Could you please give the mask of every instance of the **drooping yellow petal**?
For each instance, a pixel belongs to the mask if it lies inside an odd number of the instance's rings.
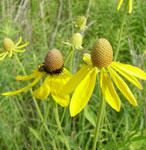
[[[21,35],[19,39],[19,40],[16,44],[15,46],[17,46],[21,43],[22,39]]]
[[[52,77],[50,83],[51,90],[51,94],[54,100],[59,104],[64,107],[66,107],[69,103],[69,95],[62,93],[62,89],[65,84],[66,84],[67,80],[66,75],[55,75],[53,76]]]
[[[100,78],[100,84],[102,91],[104,97],[108,104],[114,109],[119,112],[120,110],[121,104],[120,99],[116,92],[113,84],[110,78],[104,69],[101,69]]]
[[[131,91],[127,85],[124,81],[112,68],[108,68],[110,74],[113,80],[117,87],[123,95],[132,105],[136,106],[137,104],[137,103]]]
[[[25,52],[25,48],[24,50],[12,50],[15,52],[21,53]]]
[[[43,76],[45,73],[44,72],[40,72],[35,70],[34,73],[31,74],[26,76],[17,76],[16,78],[17,80],[21,80],[24,81],[29,80],[41,75]]]
[[[79,84],[75,90],[71,99],[70,108],[70,113],[72,117],[76,115],[80,112],[81,112],[88,102],[92,94],[93,90],[95,86],[97,72],[97,68],[93,68],[92,70],[88,72],[88,73],[84,78]]]
[[[119,0],[119,1],[117,9],[119,11],[120,8],[123,2],[123,0]]]
[[[12,49],[9,53],[8,57],[10,57],[11,58],[13,54],[13,53]]]
[[[6,52],[4,52],[0,54],[0,57],[4,55]]]
[[[64,107],[68,106],[70,98],[69,99],[69,95],[62,95],[52,92],[51,94],[53,98],[57,103],[63,107]]]
[[[119,73],[123,76],[133,84],[140,89],[142,89],[142,87],[140,83],[133,75],[128,72],[124,70],[120,70],[119,68],[112,66],[112,68],[113,68]]]
[[[22,48],[28,45],[30,43],[28,42],[24,44],[16,47],[14,48],[17,49]]]
[[[92,65],[91,56],[90,54],[86,53],[84,53],[83,56],[83,62],[88,65]]]
[[[67,83],[64,87],[63,90],[64,93],[67,94],[71,93],[78,85],[86,75],[89,71],[89,67],[90,66],[86,65],[84,66],[74,75],[73,76]]]
[[[133,12],[132,11],[132,0],[129,0],[129,13]]]
[[[43,76],[40,76],[38,77],[31,83],[25,87],[20,89],[16,91],[4,93],[2,93],[2,95],[9,96],[15,95],[20,93],[32,87],[37,84],[42,77]]]
[[[0,60],[3,60],[6,56],[8,53],[9,52],[5,52],[1,58],[0,56]]]
[[[50,75],[48,75],[40,87],[33,92],[33,95],[37,98],[41,100],[43,100],[47,98],[50,93],[50,89],[51,91],[50,86]]]
[[[63,68],[62,74],[66,74],[67,77],[72,77],[72,74],[65,68]]]
[[[137,78],[141,79],[146,80],[146,73],[144,71],[137,67],[131,65],[119,63],[118,62],[114,62],[110,65],[113,67],[115,67],[122,71],[124,71],[136,77]]]

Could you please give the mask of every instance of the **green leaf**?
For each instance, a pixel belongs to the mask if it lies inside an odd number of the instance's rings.
[[[96,127],[96,116],[94,112],[92,111],[88,105],[87,104],[84,110],[84,115],[87,120],[95,127]]]
[[[35,136],[37,140],[41,141],[41,139],[39,133],[34,129],[30,127],[29,128],[30,132]]]

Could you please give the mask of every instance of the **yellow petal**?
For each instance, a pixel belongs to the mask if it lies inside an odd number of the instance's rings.
[[[17,46],[21,43],[22,39],[21,35],[19,39],[19,40],[16,44],[15,46]]]
[[[33,92],[33,95],[37,98],[41,100],[46,99],[50,93],[50,89],[51,91],[50,86],[50,75],[48,75],[40,87]]]
[[[9,53],[8,57],[12,57],[13,53],[12,49]]]
[[[31,83],[25,87],[16,91],[4,93],[2,93],[2,95],[9,96],[15,95],[20,93],[32,87],[37,84],[42,77],[43,76],[40,76],[38,77]]]
[[[63,89],[63,92],[66,94],[68,94],[72,92],[78,85],[81,81],[86,75],[89,71],[89,67],[90,66],[86,65],[84,66],[74,75],[73,76],[66,84]]]
[[[6,52],[4,52],[0,54],[0,57],[4,55],[5,55]]]
[[[135,67],[131,65],[124,64],[116,62],[114,62],[110,65],[113,67],[115,67],[128,73],[136,77],[137,78],[141,79],[146,80],[146,73],[144,71],[137,67]]]
[[[129,0],[129,13],[133,12],[132,11],[132,0]]]
[[[114,109],[119,112],[120,110],[121,104],[120,99],[116,92],[112,82],[110,78],[104,69],[101,69],[100,80],[100,84],[102,91],[104,97],[108,104]]]
[[[72,74],[65,68],[63,68],[63,71],[68,74]]]
[[[84,53],[83,56],[83,62],[86,64],[92,65],[91,56],[90,54],[86,53]]]
[[[119,10],[123,2],[123,0],[119,0],[119,1],[118,5],[117,10]]]
[[[142,89],[142,87],[139,81],[132,75],[128,72],[124,70],[120,70],[119,68],[112,66],[115,70],[123,76],[133,84],[140,89]]]
[[[25,52],[25,48],[24,50],[12,50],[15,52],[20,53]]]
[[[51,94],[53,98],[57,103],[63,107],[64,107],[68,106],[70,98],[69,99],[69,95],[62,95],[52,92]]]
[[[51,89],[51,94],[54,100],[59,104],[64,107],[68,105],[69,103],[69,95],[62,93],[62,89],[65,84],[67,81],[66,75],[56,75],[52,76],[50,83]]]
[[[127,85],[124,81],[112,68],[108,68],[108,69],[113,80],[117,87],[128,101],[133,105],[136,106],[137,104],[137,103],[131,91]]]
[[[16,79],[19,80],[26,81],[24,80],[29,80],[36,77],[40,75],[43,76],[45,73],[37,71],[33,71],[35,72],[31,74],[26,76],[17,76]]]
[[[16,47],[14,48],[17,49],[22,48],[28,45],[30,43],[28,42],[24,44]]]
[[[72,117],[76,115],[80,112],[81,112],[88,102],[91,96],[95,85],[97,72],[97,68],[93,68],[92,70],[88,72],[88,73],[85,77],[80,83],[75,90],[71,99],[70,108],[70,113]]]
[[[0,60],[3,60],[6,56],[8,53],[9,52],[5,52],[1,58],[0,56]]]

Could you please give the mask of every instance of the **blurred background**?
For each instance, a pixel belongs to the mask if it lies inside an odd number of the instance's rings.
[[[2,40],[6,37],[11,38],[16,44],[21,35],[23,38],[23,43],[29,41],[29,44],[26,48],[26,52],[18,55],[25,69],[27,74],[31,74],[33,69],[37,69],[38,65],[44,62],[44,57],[49,49],[56,48],[63,52],[64,60],[68,57],[70,48],[62,42],[70,40],[72,34],[78,32],[74,25],[79,16],[85,16],[87,19],[87,28],[84,32],[83,45],[84,49],[80,51],[76,51],[75,54],[72,73],[74,73],[82,66],[82,54],[86,52],[90,53],[93,44],[97,38],[105,38],[109,40],[113,47],[113,51],[115,51],[117,45],[117,41],[124,8],[124,3],[119,12],[117,10],[118,0],[86,0],[82,1],[76,0],[0,0],[0,48],[2,48]],[[52,103],[49,98],[44,101],[38,101],[39,106],[44,117],[48,110],[48,114],[45,121],[51,133],[52,138],[46,131],[33,103],[31,93],[28,91],[16,96],[6,97],[0,96],[0,150],[39,150],[43,149],[50,150],[54,150],[51,139],[53,138],[56,144],[57,150],[65,150],[64,141],[63,137],[58,133],[53,111]],[[122,103],[121,111],[118,113],[113,110],[107,105],[105,121],[104,120],[102,135],[98,144],[101,150],[146,150],[146,86],[142,80],[143,90],[141,91],[127,83],[133,92],[138,103],[137,107],[131,106],[119,92]],[[133,0],[133,10],[131,14],[127,14],[126,21],[120,47],[120,52],[117,60],[122,63],[129,64],[139,67],[146,71],[146,64],[144,51],[146,50],[146,0]],[[94,128],[96,120],[96,114],[98,114],[99,102],[100,97],[97,91],[99,84],[95,89],[92,98],[84,111],[74,118],[70,118],[68,108],[66,108],[65,116],[62,121],[62,127],[72,149],[73,150],[87,150],[91,149],[94,132]],[[16,75],[22,75],[22,71],[14,58],[11,59],[7,57],[2,61],[0,61],[0,87],[1,93],[18,89],[24,86],[26,84],[15,80]],[[61,119],[65,108],[59,107],[59,115]],[[69,70],[69,61],[66,66]]]

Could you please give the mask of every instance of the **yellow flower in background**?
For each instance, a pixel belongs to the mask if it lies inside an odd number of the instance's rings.
[[[74,116],[81,112],[88,102],[91,96],[94,89],[96,80],[96,77],[99,73],[100,77],[100,86],[102,90],[103,95],[108,104],[115,110],[119,112],[120,110],[121,104],[120,99],[114,87],[114,83],[116,85],[119,90],[123,95],[133,106],[134,106],[138,105],[130,89],[126,83],[121,77],[122,76],[132,83],[133,84],[140,89],[142,89],[142,87],[140,83],[136,78],[146,80],[146,73],[140,69],[136,67],[127,64],[123,64],[118,62],[112,62],[113,56],[113,51],[111,46],[109,42],[105,39],[101,38],[102,39],[97,40],[94,45],[91,54],[91,58],[89,54],[85,54],[83,58],[84,62],[86,63],[66,84],[63,89],[64,93],[66,94],[71,93],[74,89],[74,92],[71,99],[70,106],[70,112],[71,116]]]
[[[132,0],[129,0],[129,13],[133,12],[132,11]],[[118,12],[123,2],[123,0],[119,0],[118,6],[117,8]]]
[[[81,34],[80,33],[77,33],[73,34],[70,40],[70,42],[63,42],[66,44],[73,47],[73,49],[82,50],[83,49],[82,44],[83,39]]]
[[[9,57],[13,57],[12,56],[14,52],[19,53],[25,52],[25,49],[22,50],[20,49],[28,45],[30,43],[28,42],[22,45],[18,45],[21,43],[22,39],[22,38],[21,36],[19,40],[15,45],[14,42],[9,38],[5,38],[2,43],[4,49],[0,49],[0,50],[5,51],[1,53],[0,56],[0,60],[2,60],[8,55]]]
[[[33,70],[33,73],[29,75],[25,76],[17,76],[16,79],[19,80],[25,81],[27,80],[34,79],[34,81],[25,87],[16,91],[9,92],[5,93],[2,93],[2,95],[9,96],[15,95],[20,93],[34,86],[44,77],[46,77],[40,87],[33,92],[34,96],[39,99],[42,100],[47,98],[50,93],[55,101],[59,104],[64,107],[68,105],[69,101],[69,95],[63,95],[61,92],[62,89],[65,84],[70,78],[72,75],[64,68],[63,67],[63,59],[62,55],[60,51],[56,49],[53,49],[49,51],[48,52],[45,58],[45,62],[44,64],[40,66],[38,70]]]
[[[87,19],[85,18],[87,17],[81,16],[79,17],[78,17],[76,22],[75,27],[77,27],[81,30],[85,30],[86,26]]]

